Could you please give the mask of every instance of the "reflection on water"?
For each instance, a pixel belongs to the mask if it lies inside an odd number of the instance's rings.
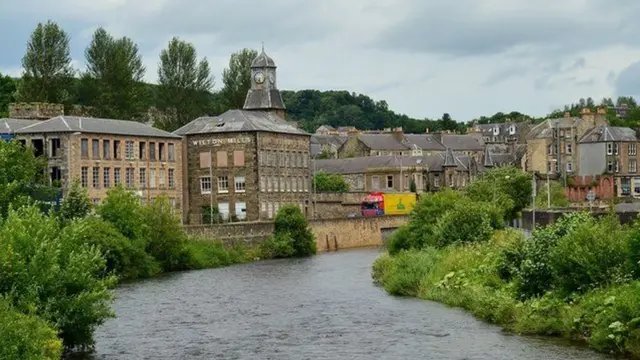
[[[570,347],[548,339],[527,338],[505,334],[497,327],[486,324],[461,311],[435,303],[409,298],[391,297],[371,281],[371,265],[379,250],[357,250],[318,255],[309,259],[267,261],[224,268],[181,273],[118,287],[115,309],[119,318],[109,321],[97,331],[95,359],[371,359],[540,360],[605,359],[606,357],[578,347]]]

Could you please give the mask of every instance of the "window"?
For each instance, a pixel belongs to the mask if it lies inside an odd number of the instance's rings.
[[[388,189],[393,188],[393,175],[387,175],[386,180],[386,186]]]
[[[166,183],[166,170],[164,169],[159,169],[159,177],[158,182],[160,187],[163,188],[165,187]]]
[[[267,205],[264,201],[260,203],[260,216],[261,218],[264,214],[265,216]]]
[[[88,150],[88,139],[81,139],[81,157],[83,158],[87,158],[89,157]]]
[[[200,168],[209,168],[211,165],[211,153],[209,152],[202,152],[198,155],[200,155]]]
[[[607,163],[607,171],[609,172],[613,172],[614,168],[614,164],[613,161],[609,160]]]
[[[81,183],[82,187],[88,187],[88,167],[82,167],[81,170]]]
[[[619,145],[618,143],[614,143],[614,154],[617,155],[618,155],[619,151]]]
[[[405,190],[408,189],[409,189],[410,185],[409,176],[410,175],[406,174],[404,176],[403,186]]]
[[[565,152],[568,154],[572,154],[572,144],[566,144],[565,147]]]
[[[216,155],[217,155],[217,167],[226,167],[228,166],[227,161],[227,152],[225,151],[218,151]]]
[[[175,169],[168,169],[168,186],[170,189],[174,189],[175,187],[175,173],[174,175]]]
[[[233,155],[234,157],[234,166],[241,167],[242,167],[246,164],[245,163],[244,151],[240,150],[241,151],[234,151]]]
[[[120,168],[114,168],[114,186],[115,184],[117,186],[121,184],[121,177]]]
[[[380,180],[379,176],[373,176],[372,179],[372,188],[373,190],[377,190],[380,189]]]
[[[286,192],[290,192],[292,190],[291,183],[291,178],[289,177],[285,177],[285,190]]]
[[[555,146],[552,144],[550,144],[547,151],[548,155],[554,155],[555,153]]]
[[[103,168],[103,183],[105,188],[109,188],[110,186],[110,168]]]
[[[155,142],[149,142],[149,160],[151,161],[155,161],[156,159],[156,151]]]
[[[57,157],[59,154],[61,143],[59,138],[53,138],[49,140],[50,146],[50,152],[49,156],[53,158]]]
[[[628,169],[629,173],[635,173],[637,170],[637,160],[635,159],[630,159],[629,162]]]
[[[212,185],[211,181],[211,177],[207,176],[205,177],[201,177],[200,180],[201,194],[210,194],[211,192]]]
[[[139,142],[139,157],[137,157],[141,160],[145,160],[146,158],[146,142]]]
[[[226,176],[219,176],[217,180],[218,189],[218,193],[227,193],[229,189],[229,184],[228,177]]]
[[[440,185],[439,183],[440,179],[439,181],[439,176],[437,175],[434,176],[434,182],[433,180],[434,187],[438,188]]]
[[[611,143],[607,143],[606,146],[607,155],[612,155],[613,153],[613,144]]]
[[[103,159],[110,159],[111,157],[111,152],[110,141],[108,140],[103,140]]]
[[[246,202],[236,202],[235,205],[235,215],[238,220],[244,220],[246,217]]]
[[[171,143],[169,143],[168,146],[168,160],[172,162],[173,161],[175,161],[175,144]]]
[[[304,153],[303,158],[303,167],[308,167],[308,154],[306,153]]]
[[[120,159],[121,155],[120,150],[120,141],[118,140],[114,140],[113,145],[114,149],[113,147],[114,154],[113,159]]]
[[[229,218],[229,202],[227,201],[223,201],[218,203],[218,207],[219,213],[222,219],[224,220],[228,220]]]
[[[245,192],[245,177],[243,176],[236,176],[234,177],[235,181],[235,192]]]
[[[174,198],[169,198],[169,204],[171,211],[172,215],[173,214],[176,207],[176,199]]]
[[[92,178],[92,182],[93,188],[98,189],[99,187],[100,182],[99,175],[100,177],[99,167],[93,167]]]
[[[134,186],[135,181],[134,177],[135,177],[133,168],[126,168],[126,175],[125,173],[126,180],[126,184],[128,188],[133,188]]]
[[[309,177],[305,177],[304,182],[304,191],[307,192],[309,191],[308,186],[309,188]]]
[[[572,163],[569,162],[566,164],[567,172],[571,172],[573,171],[572,167]]]
[[[268,212],[267,214],[269,219],[272,219],[273,217],[273,203],[268,203],[267,209],[268,208],[267,212]]]
[[[266,191],[266,178],[263,174],[260,178],[260,191],[262,192]]]
[[[140,168],[139,171],[139,180],[140,188],[144,189],[144,187],[145,189],[147,184],[146,177],[146,168]]]
[[[266,191],[271,192],[273,189],[273,181],[271,177],[266,177],[267,185]]]
[[[617,161],[616,160],[614,164],[615,166],[615,172],[618,173],[620,169],[619,168],[619,162]]]
[[[125,158],[128,160],[133,160],[134,158],[134,142],[132,141],[126,141],[125,144]]]
[[[156,170],[154,169],[149,169],[149,187],[152,188],[156,188]]]
[[[160,161],[166,161],[165,147],[165,143],[158,143],[158,153]]]
[[[629,146],[628,151],[628,155],[635,156],[637,153],[637,144],[633,143],[630,143]]]
[[[99,159],[100,157],[99,144],[99,140],[97,139],[93,139],[92,142],[92,157],[95,159]]]

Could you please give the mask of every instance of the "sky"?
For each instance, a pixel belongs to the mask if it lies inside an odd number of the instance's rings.
[[[173,36],[194,43],[199,55],[208,58],[219,88],[222,69],[228,66],[229,54],[247,47],[259,50],[262,44],[278,66],[278,84],[281,89],[347,90],[368,95],[375,100],[386,100],[392,110],[416,118],[438,118],[446,112],[459,122],[498,112],[518,111],[540,117],[555,109],[589,95],[598,101],[603,97],[640,94],[640,1],[624,0],[537,0],[321,0],[91,0],[0,0],[0,72],[18,76],[29,35],[38,22],[55,21],[70,34],[73,63],[79,70],[84,68],[84,50],[96,28],[102,26],[115,36],[128,36],[138,43],[147,68],[146,80],[156,82],[159,53]]]

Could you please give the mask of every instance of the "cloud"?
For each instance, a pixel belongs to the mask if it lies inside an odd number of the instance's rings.
[[[159,52],[174,35],[194,43],[200,56],[208,58],[218,84],[232,52],[248,47],[258,49],[263,41],[267,52],[278,63],[279,87],[285,89],[340,89],[369,95],[376,100],[386,100],[392,110],[418,118],[437,118],[446,111],[459,120],[515,110],[539,116],[582,97],[598,98],[635,90],[634,74],[640,73],[629,66],[640,60],[640,23],[635,21],[640,15],[640,2],[628,0],[609,1],[601,0],[530,1],[522,0],[459,0],[455,2],[412,0],[328,0],[320,1],[278,0],[181,0],[96,0],[92,1],[72,0],[24,0],[5,4],[0,15],[0,43],[4,44],[0,58],[0,68],[19,74],[20,62],[30,33],[38,22],[53,19],[71,35],[74,65],[82,69],[85,48],[95,28],[102,26],[116,36],[128,36],[138,43],[147,69],[146,80],[156,81]]]
[[[633,63],[620,72],[615,82],[616,94],[619,96],[632,96],[636,97],[640,96],[640,61],[638,61]]]

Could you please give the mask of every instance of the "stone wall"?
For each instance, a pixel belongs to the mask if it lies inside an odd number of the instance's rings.
[[[382,246],[385,237],[392,231],[408,221],[409,216],[404,215],[396,216],[347,218],[311,220],[309,224],[316,239],[318,252],[352,248]],[[261,243],[274,232],[274,222],[245,222],[243,223],[230,223],[211,226],[207,225],[198,225],[184,226],[187,233],[209,239],[213,241],[218,240],[227,245],[242,244],[248,246],[254,246]]]
[[[315,199],[315,219],[322,219],[345,218],[351,214],[360,215],[360,205],[363,199],[368,193],[366,192],[358,192],[328,193],[318,193],[312,195],[312,199]]]
[[[9,105],[9,118],[20,119],[46,120],[58,116],[64,115],[64,104],[42,103],[13,103]]]

